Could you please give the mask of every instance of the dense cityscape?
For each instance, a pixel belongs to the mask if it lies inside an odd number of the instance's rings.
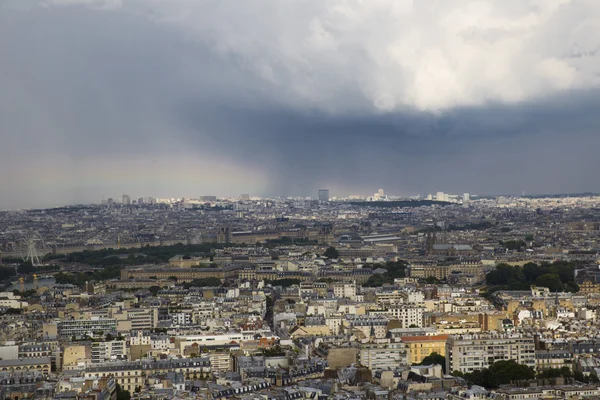
[[[439,193],[421,198],[389,198],[382,188],[371,196],[334,199],[325,188],[310,198],[260,198],[243,195],[233,200],[204,195],[196,199],[132,199],[126,195],[97,204],[0,212],[1,277],[5,289],[0,296],[0,399],[33,398],[115,400],[189,398],[224,399],[484,399],[576,398],[600,396],[600,344],[598,314],[600,299],[600,197],[592,195],[540,197],[483,197]]]
[[[0,400],[600,400],[600,53],[600,0],[0,0]]]

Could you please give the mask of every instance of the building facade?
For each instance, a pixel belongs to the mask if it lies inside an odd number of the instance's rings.
[[[507,360],[513,360],[520,364],[526,365],[535,368],[536,364],[535,348],[534,339],[515,334],[516,335],[475,335],[451,336],[447,339],[446,346],[446,371],[450,372],[457,371],[464,373],[480,370],[488,367],[496,361]]]

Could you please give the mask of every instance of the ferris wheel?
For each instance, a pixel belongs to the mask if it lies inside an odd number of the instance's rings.
[[[31,262],[32,266],[37,266],[41,265],[42,259],[47,252],[47,249],[43,239],[38,232],[30,232],[25,235],[21,241],[19,246],[20,254],[22,258],[25,262]]]

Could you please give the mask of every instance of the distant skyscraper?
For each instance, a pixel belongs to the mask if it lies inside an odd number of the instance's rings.
[[[142,197],[140,198],[139,198],[137,202],[139,205],[144,204],[144,198]]]
[[[122,204],[125,205],[130,205],[131,203],[131,199],[129,195],[125,195],[125,193],[122,197]]]
[[[466,202],[470,201],[470,194],[468,193],[464,193],[463,196],[463,201]]]
[[[436,200],[439,201],[447,201],[447,198],[445,193],[443,192],[437,192],[436,195]]]
[[[319,189],[318,192],[318,200],[321,201],[329,201],[329,189]]]
[[[250,195],[248,194],[241,194],[240,199],[242,201],[249,201],[250,199]]]
[[[379,189],[378,192],[379,197],[383,197],[384,195],[384,191],[383,189]]]

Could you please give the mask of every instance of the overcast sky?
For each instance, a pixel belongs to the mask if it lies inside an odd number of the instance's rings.
[[[596,0],[194,0],[0,0],[0,209],[48,206],[95,201],[120,195],[170,197],[250,193],[254,195],[315,196],[318,188],[329,187],[333,196],[374,193],[379,187],[394,195],[425,195],[439,191],[455,193],[546,193],[600,191],[600,1]]]

